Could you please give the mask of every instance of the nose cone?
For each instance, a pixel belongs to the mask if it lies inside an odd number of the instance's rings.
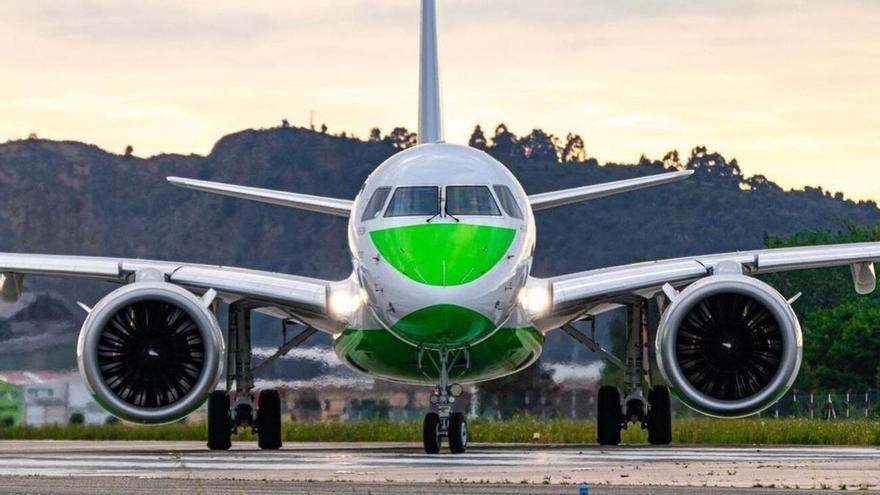
[[[454,223],[425,223],[372,231],[370,237],[383,258],[399,272],[416,282],[433,286],[453,286],[465,284],[478,279],[490,270],[502,259],[514,240],[515,230],[503,227]]]
[[[455,346],[464,345],[476,339],[487,335],[495,329],[495,325],[490,319],[476,311],[456,305],[446,304],[439,304],[418,310],[397,321],[393,326],[394,330],[409,340],[429,345],[448,346]]]

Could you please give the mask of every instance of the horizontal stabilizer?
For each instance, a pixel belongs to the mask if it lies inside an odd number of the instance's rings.
[[[349,200],[302,194],[214,182],[176,177],[168,177],[167,180],[174,185],[195,190],[278,205],[345,217],[349,216],[354,203]]]
[[[534,211],[586,201],[654,186],[662,185],[686,179],[693,174],[693,170],[686,170],[624,180],[536,194],[528,196],[529,202]]]

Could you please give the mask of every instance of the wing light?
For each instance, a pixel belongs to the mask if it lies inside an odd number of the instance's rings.
[[[522,307],[534,318],[545,314],[551,307],[552,300],[549,288],[545,285],[527,285],[521,289],[519,296],[519,300]]]

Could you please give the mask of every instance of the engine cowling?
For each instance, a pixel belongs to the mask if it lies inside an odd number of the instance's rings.
[[[744,417],[761,411],[776,402],[788,389],[797,377],[802,355],[802,336],[799,322],[787,300],[770,286],[756,279],[742,275],[717,275],[695,282],[673,298],[661,319],[655,344],[659,367],[668,384],[685,404],[703,414],[720,417]]]
[[[153,424],[170,422],[183,418],[199,407],[216,386],[222,372],[225,352],[223,336],[215,317],[202,300],[183,288],[163,282],[136,282],[113,291],[98,302],[86,319],[80,332],[77,349],[78,362],[83,381],[91,390],[96,400],[112,414],[127,421]]]

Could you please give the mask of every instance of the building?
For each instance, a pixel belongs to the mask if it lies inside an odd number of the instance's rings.
[[[101,424],[107,422],[110,415],[95,402],[88,390],[82,382],[78,373],[74,371],[64,372],[41,372],[17,371],[0,373],[0,381],[19,388],[20,424],[35,426],[50,424],[66,424],[72,422],[80,422],[86,424]]]

